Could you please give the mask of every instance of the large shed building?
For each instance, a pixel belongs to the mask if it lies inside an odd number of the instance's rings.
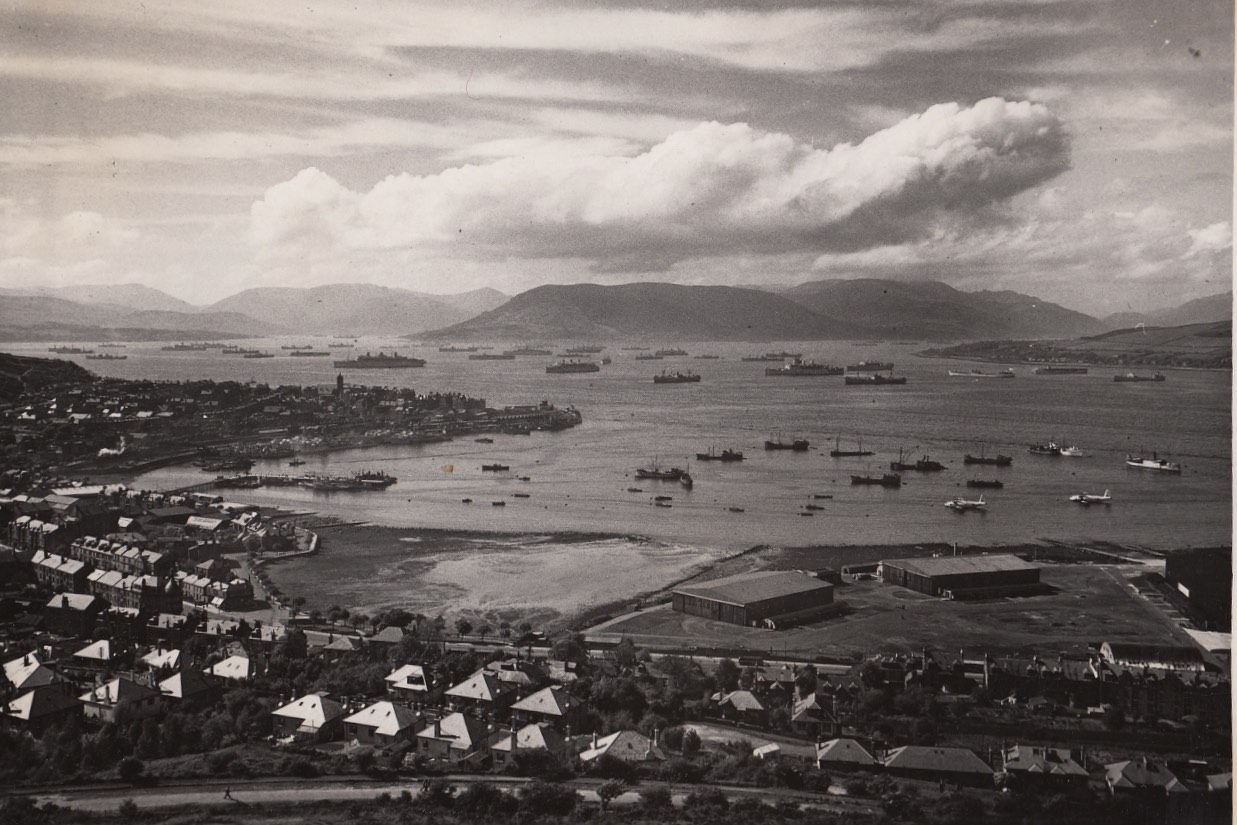
[[[1200,548],[1172,553],[1166,559],[1165,579],[1187,599],[1191,607],[1200,614],[1207,629],[1228,632],[1231,628],[1232,580],[1232,548]]]
[[[1012,554],[961,556],[883,560],[880,564],[879,575],[884,582],[901,586],[933,596],[952,598],[974,598],[1031,592],[1040,587],[1040,569]]]
[[[673,592],[673,610],[688,614],[745,626],[776,626],[817,617],[830,611],[833,606],[833,584],[799,571],[759,571],[678,587]]]

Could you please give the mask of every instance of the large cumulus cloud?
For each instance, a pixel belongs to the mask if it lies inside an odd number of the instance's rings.
[[[1060,122],[1044,105],[993,98],[965,107],[952,103],[937,105],[856,143],[820,149],[784,134],[762,132],[745,124],[706,123],[675,133],[636,156],[537,151],[478,165],[460,166],[429,175],[399,174],[381,181],[368,192],[355,192],[314,167],[270,188],[251,209],[251,238],[262,251],[306,255],[310,248],[345,250],[423,249],[471,257],[583,258],[602,268],[653,270],[690,257],[740,251],[762,253],[850,251],[927,237],[949,221],[991,213],[993,207],[1067,169],[1069,161],[1068,139]]]

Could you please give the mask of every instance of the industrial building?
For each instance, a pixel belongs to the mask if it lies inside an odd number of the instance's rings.
[[[800,571],[759,571],[678,587],[673,592],[673,610],[687,614],[745,626],[763,626],[775,628],[786,624],[820,617],[834,609],[832,584]]]
[[[1226,632],[1231,629],[1232,569],[1232,548],[1200,548],[1175,552],[1167,556],[1164,577],[1187,600],[1189,605],[1198,615],[1205,629]]]
[[[956,599],[993,597],[1034,592],[1040,588],[1040,569],[1012,554],[961,556],[884,560],[880,563],[879,576],[884,582],[901,586],[930,595]]]

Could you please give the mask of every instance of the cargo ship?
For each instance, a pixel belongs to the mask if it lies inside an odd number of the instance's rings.
[[[840,435],[835,440],[835,447],[829,451],[829,455],[834,458],[843,457],[860,457],[873,455],[872,451],[863,449],[862,438],[858,438],[858,449],[853,449],[843,450],[840,446]]]
[[[161,351],[169,351],[178,352],[189,351],[193,352],[209,350],[211,346],[205,343],[186,343],[182,342],[172,345],[161,347]]]
[[[741,362],[783,362],[785,359],[779,356],[771,355],[762,355],[758,356],[746,356],[741,358]]]
[[[863,475],[851,475],[851,481],[852,485],[873,485],[885,487],[900,487],[902,483],[901,475],[890,473],[886,473],[879,477]]]
[[[901,450],[899,453],[899,459],[890,463],[890,469],[897,471],[935,472],[944,470],[945,466],[939,462],[931,459],[926,455],[919,459],[913,463],[904,462]]]
[[[1011,369],[1006,369],[999,372],[993,373],[984,372],[978,369],[974,369],[969,371],[961,371],[949,370],[947,374],[951,377],[984,378],[1014,378],[1016,373]]]
[[[1003,483],[999,480],[970,479],[965,484],[969,488],[992,489],[999,489],[1003,488]]]
[[[275,357],[273,353],[268,353],[257,351],[245,352],[242,357],[246,359],[254,359],[273,358]]]
[[[675,467],[666,468],[664,469],[658,466],[655,459],[651,466],[646,468],[637,468],[635,471],[635,477],[639,479],[662,480],[676,481],[680,480],[685,473],[683,469]]]
[[[560,360],[546,367],[545,370],[547,374],[564,374],[600,372],[600,366],[594,362],[577,360]]]
[[[1079,375],[1088,373],[1088,368],[1083,367],[1051,366],[1037,367],[1033,370],[1033,374],[1038,375]]]
[[[853,372],[870,372],[889,371],[893,369],[895,365],[891,362],[875,361],[861,361],[856,364],[846,366],[846,370]]]
[[[787,359],[801,359],[803,355],[801,352],[792,353],[784,350],[779,352],[769,352],[764,354],[765,358],[784,360]]]
[[[296,345],[281,345],[281,350],[309,350],[313,349],[313,345],[302,345],[298,344]]]
[[[836,367],[826,364],[820,364],[813,361],[805,361],[797,356],[793,361],[781,367],[776,368],[770,367],[765,369],[765,376],[831,376],[842,375],[845,370],[840,367]]]
[[[581,345],[570,347],[567,351],[573,354],[596,354],[600,353],[604,350],[604,346],[598,345]]]
[[[1113,376],[1114,382],[1162,382],[1166,380],[1165,376],[1161,373],[1157,372],[1150,376],[1140,375],[1131,372],[1126,374]]]
[[[380,351],[375,355],[368,353],[344,360],[335,360],[332,365],[336,368],[406,368],[423,367],[426,362],[422,359],[412,357],[400,356],[396,351],[389,355]]]
[[[964,464],[971,465],[1008,466],[1012,465],[1012,457],[999,454],[993,457],[987,457],[984,452],[984,448],[981,446],[981,453],[978,457],[970,454],[964,454]]]
[[[470,354],[467,360],[480,361],[496,361],[500,360],[507,361],[516,359],[516,355],[512,354],[481,353],[479,354]]]
[[[446,346],[437,348],[440,353],[472,353],[478,351],[478,347],[474,346],[463,347],[457,346]]]
[[[882,375],[877,373],[862,375],[847,375],[844,380],[845,385],[902,385],[907,383],[907,378],[904,376],[895,377]]]
[[[764,449],[772,451],[779,450],[789,450],[799,452],[804,452],[808,450],[810,445],[808,439],[795,439],[788,443],[783,441],[779,435],[764,442]]]
[[[645,354],[643,355],[637,355],[634,360],[641,361],[663,360],[663,356],[659,355],[649,354]]]
[[[728,449],[724,449],[721,453],[716,453],[712,446],[709,451],[705,453],[696,453],[696,459],[702,461],[714,461],[729,462],[744,461],[744,456],[742,452]]]
[[[521,356],[549,356],[553,354],[551,350],[542,348],[528,347],[527,346],[516,349],[504,351],[503,355]]]
[[[682,372],[668,373],[664,371],[659,375],[653,376],[653,383],[659,384],[697,383],[701,381],[701,375],[691,372]]]
[[[1028,445],[1028,453],[1036,455],[1057,456],[1061,456],[1061,447],[1051,440],[1045,444],[1038,444]]]
[[[1130,467],[1142,469],[1148,469],[1180,474],[1182,470],[1181,465],[1175,462],[1171,462],[1165,459],[1160,459],[1155,452],[1151,458],[1126,456],[1126,465]]]

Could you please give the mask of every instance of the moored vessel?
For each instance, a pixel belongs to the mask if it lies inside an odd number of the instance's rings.
[[[742,452],[728,449],[724,449],[718,454],[712,446],[709,451],[705,453],[696,453],[697,460],[708,461],[735,462],[744,460],[744,456]]]
[[[841,375],[845,372],[844,368],[819,363],[812,361],[805,361],[797,357],[792,361],[778,368],[770,367],[765,369],[765,376],[830,376]]]
[[[1126,465],[1134,468],[1155,470],[1165,472],[1181,474],[1182,469],[1180,463],[1174,462],[1159,458],[1157,453],[1153,453],[1152,458],[1126,456]]]
[[[891,375],[887,376],[879,373],[870,373],[872,374],[852,375],[847,375],[844,380],[845,385],[901,385],[907,383],[907,378],[904,376],[895,377]]]
[[[698,373],[694,373],[690,371],[670,373],[664,371],[659,375],[653,376],[653,383],[659,384],[697,383],[701,381],[701,377]]]
[[[900,475],[892,473],[885,473],[880,476],[858,475],[851,474],[851,481],[852,485],[872,485],[886,487],[900,487],[902,483],[902,479]]]
[[[369,369],[374,368],[409,368],[422,367],[427,363],[423,359],[399,355],[397,351],[389,354],[380,351],[376,354],[367,353],[344,360],[335,360],[333,364],[335,368]]]
[[[546,367],[544,371],[548,374],[590,373],[600,371],[600,366],[593,362],[589,361],[564,359],[558,361],[553,364]]]
[[[1038,375],[1079,375],[1088,373],[1088,368],[1084,367],[1060,366],[1045,366],[1033,369],[1033,374]]]
[[[874,372],[891,371],[894,367],[893,362],[877,361],[868,361],[864,360],[852,365],[846,366],[846,370],[852,372]]]
[[[1149,376],[1136,374],[1132,372],[1124,374],[1114,375],[1113,382],[1162,382],[1166,380],[1165,376],[1158,371]]]

